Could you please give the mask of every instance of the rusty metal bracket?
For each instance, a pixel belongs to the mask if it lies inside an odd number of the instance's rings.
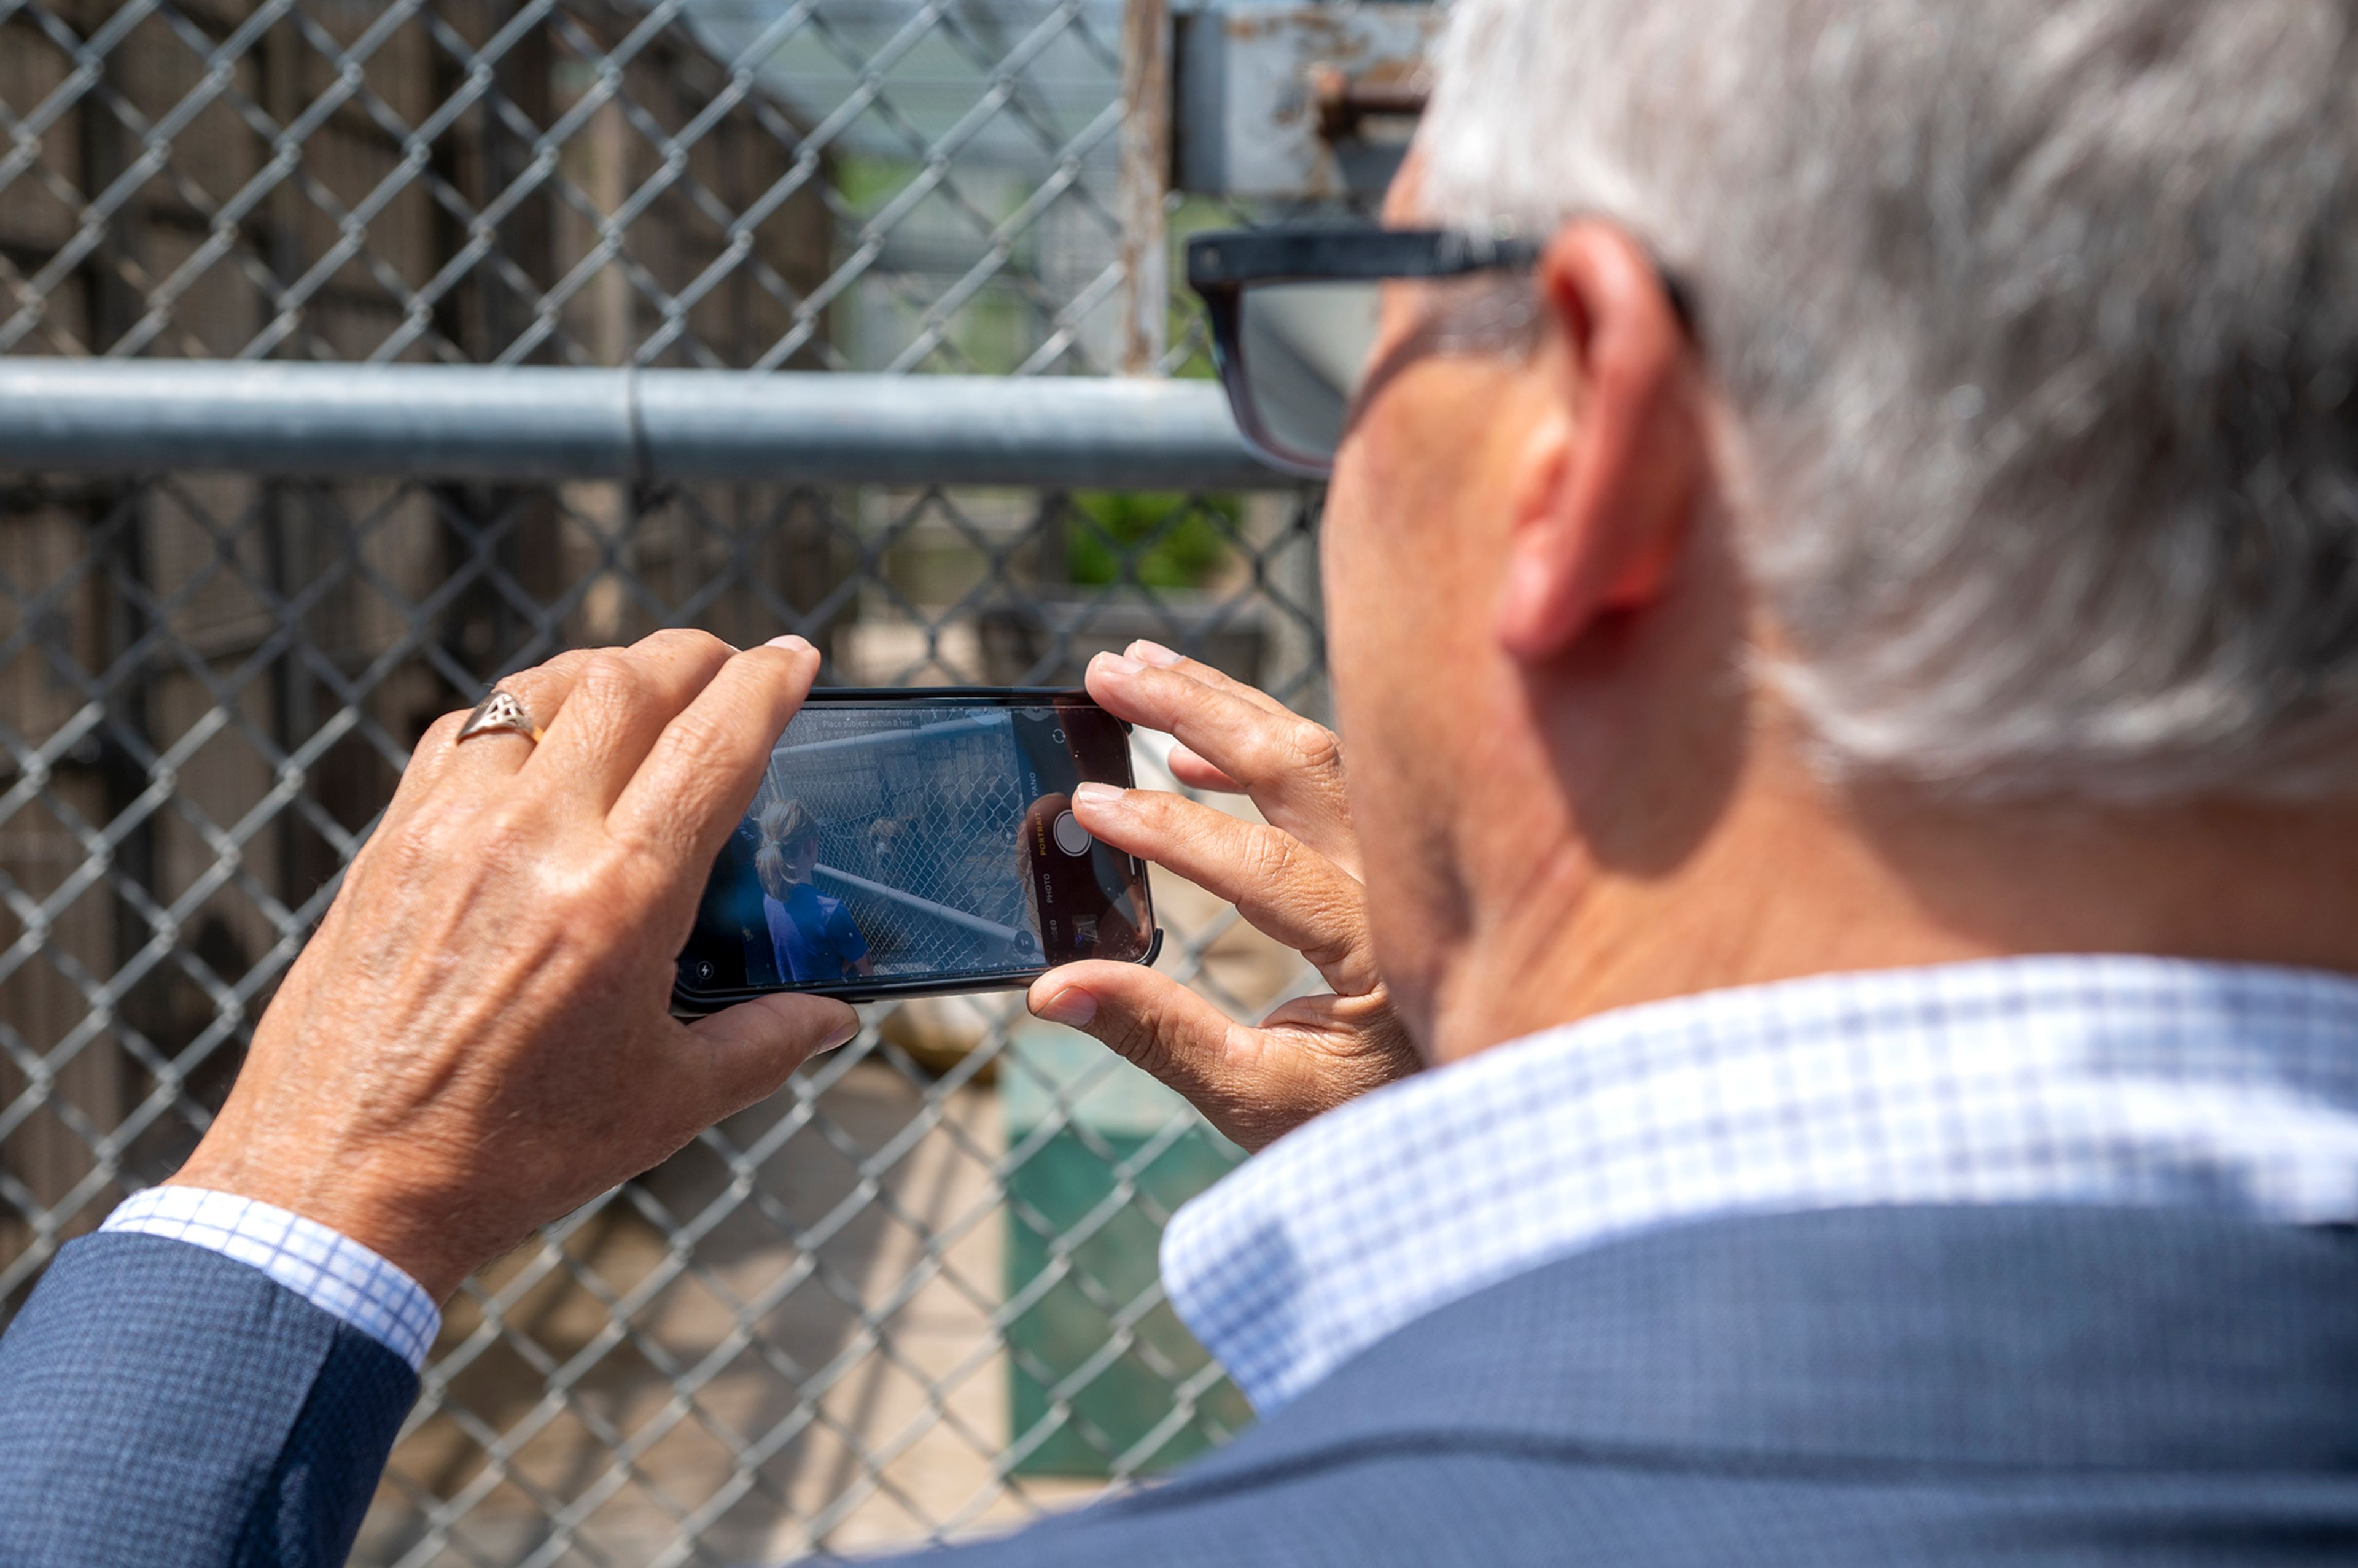
[[[1443,20],[1439,7],[1420,4],[1210,8],[1180,15],[1175,65],[1175,159],[1180,188],[1198,193],[1284,200],[1368,200],[1379,195],[1403,157],[1428,93],[1424,56]]]
[[[1356,140],[1375,140],[1369,122],[1379,120],[1415,121],[1423,112],[1430,95],[1429,79],[1421,63],[1388,61],[1379,70],[1354,75],[1335,63],[1320,62],[1308,73],[1320,137],[1331,145]],[[1398,133],[1390,139],[1405,139]]]

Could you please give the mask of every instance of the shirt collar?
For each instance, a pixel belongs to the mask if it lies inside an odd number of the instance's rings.
[[[1655,1227],[1717,1216],[1879,1205],[2046,1202],[2201,1208],[2288,1224],[2358,1219],[2358,980],[2318,972],[2130,957],[2041,957],[1827,977],[1710,993],[1617,1011],[1531,1036],[1360,1098],[1283,1139],[1174,1215],[1162,1245],[1163,1281],[1180,1315],[1264,1414],[1285,1403],[1360,1350],[1436,1307],[1564,1254]]]

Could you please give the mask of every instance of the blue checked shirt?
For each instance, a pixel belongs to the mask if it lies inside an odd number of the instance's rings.
[[[440,1326],[440,1314],[433,1301],[413,1277],[374,1251],[326,1226],[269,1205],[224,1193],[184,1186],[158,1186],[144,1190],[117,1206],[101,1230],[162,1236],[200,1246],[253,1266],[330,1314],[368,1334],[420,1370]]]
[[[1579,1249],[1682,1220],[1859,1206],[2035,1203],[2187,1207],[2295,1225],[2358,1219],[2358,980],[2322,973],[2126,957],[2041,957],[1814,979],[1706,994],[1613,1012],[1529,1037],[1361,1098],[1283,1139],[1176,1214],[1163,1241],[1163,1280],[1180,1314],[1260,1411],[1273,1411],[1373,1342],[1447,1303]]]

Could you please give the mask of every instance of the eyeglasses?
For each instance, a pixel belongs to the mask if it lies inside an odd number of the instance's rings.
[[[1282,470],[1306,477],[1324,478],[1359,405],[1402,358],[1397,351],[1381,367],[1370,362],[1379,330],[1382,284],[1390,280],[1456,280],[1487,273],[1528,273],[1536,267],[1542,248],[1533,241],[1446,231],[1323,226],[1208,233],[1192,238],[1187,250],[1187,280],[1209,308],[1216,365],[1240,432],[1258,456]],[[1663,283],[1682,322],[1690,320],[1684,292],[1666,273]],[[1400,345],[1404,351],[1430,351],[1444,343],[1439,335],[1419,335]],[[1526,329],[1535,318],[1529,305],[1511,325]]]
[[[1208,306],[1217,366],[1240,431],[1263,460],[1295,475],[1325,477],[1347,427],[1378,337],[1381,286],[1390,279],[1453,279],[1490,271],[1530,271],[1541,252],[1531,242],[1440,231],[1405,231],[1357,226],[1227,232],[1196,236],[1187,246],[1187,281]]]

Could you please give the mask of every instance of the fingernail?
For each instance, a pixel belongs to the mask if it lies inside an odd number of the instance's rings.
[[[1132,643],[1127,651],[1131,657],[1150,665],[1165,668],[1174,666],[1183,660],[1183,655],[1158,643],[1150,640],[1141,639]]]
[[[1135,659],[1109,652],[1098,654],[1092,661],[1092,667],[1109,674],[1124,676],[1133,676],[1142,673],[1146,666]]]
[[[1075,804],[1104,809],[1117,808],[1122,804],[1125,792],[1119,787],[1098,782],[1084,782],[1076,786],[1073,795]]]
[[[819,1049],[824,1052],[838,1049],[857,1038],[862,1027],[860,1020],[856,1013],[838,1025]]]
[[[1072,1027],[1082,1027],[1092,1020],[1097,1010],[1097,1003],[1093,996],[1077,987],[1069,987],[1062,990],[1035,1011],[1035,1016],[1046,1021]]]
[[[763,646],[798,654],[817,651],[812,644],[801,635],[789,633],[768,640]]]

